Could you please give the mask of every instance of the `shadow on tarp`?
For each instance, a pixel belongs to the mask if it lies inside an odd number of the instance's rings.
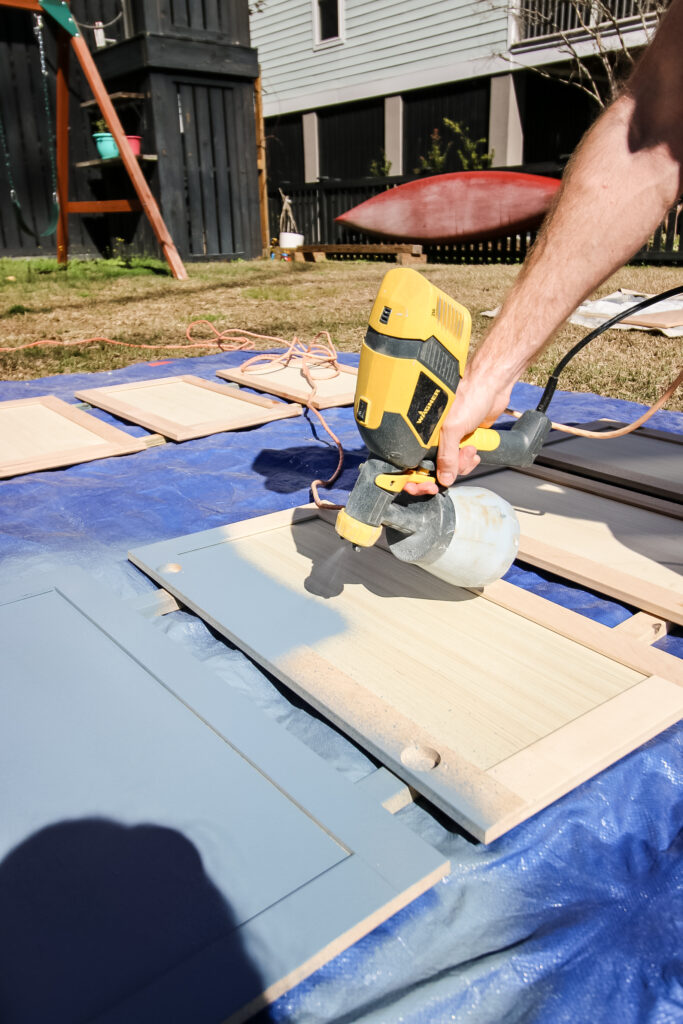
[[[206,874],[195,846],[176,830],[149,824],[126,827],[109,820],[92,818],[63,822],[44,828],[18,845],[0,864],[0,1015],[3,1024],[72,1024],[94,1020],[107,1024],[161,1021],[215,1024],[263,989],[258,974],[243,952],[231,908]]]
[[[338,462],[338,450],[333,446],[312,445],[308,446],[300,446],[281,449],[265,448],[258,452],[251,465],[251,469],[262,477],[267,490],[280,494],[292,494],[309,485],[313,479],[329,479],[336,469]],[[359,465],[367,459],[368,455],[366,448],[345,450],[343,471],[333,486],[342,490],[350,490],[357,480]]]

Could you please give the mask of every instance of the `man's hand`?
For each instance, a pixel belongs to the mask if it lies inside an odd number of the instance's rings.
[[[452,405],[441,429],[437,461],[437,480],[443,486],[450,486],[458,476],[470,473],[480,463],[480,457],[473,446],[459,447],[462,438],[480,426],[490,426],[507,407],[512,385],[503,385],[486,374],[478,373],[474,367],[472,373],[460,382]],[[439,488],[433,480],[423,482],[406,484],[405,491],[411,495],[436,494]]]

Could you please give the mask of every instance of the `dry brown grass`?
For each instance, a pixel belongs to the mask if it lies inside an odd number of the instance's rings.
[[[29,272],[27,261],[2,261],[0,268],[0,345],[13,347],[42,338],[73,340],[102,335],[126,342],[159,345],[184,343],[187,324],[196,319],[209,319],[219,330],[231,327],[290,339],[295,333],[304,341],[326,328],[340,350],[358,351],[374,296],[388,264],[358,262],[299,264],[260,260],[248,263],[215,263],[189,266],[190,280],[181,284],[160,273],[99,278],[94,269],[80,276],[75,264],[73,272]],[[595,341],[571,363],[560,382],[563,389],[593,392],[650,404],[676,374],[680,361],[680,341],[638,331],[611,332]],[[123,349],[98,344],[67,349],[42,348],[0,354],[0,373],[4,379],[28,379],[52,374],[110,369],[136,362],[178,357],[183,351],[162,348],[154,353],[137,348]],[[480,341],[490,323],[480,312],[498,305],[520,268],[502,265],[482,266],[430,265],[422,269],[433,282],[467,306],[473,314],[473,345]],[[595,293],[601,296],[621,286],[655,293],[681,282],[680,269],[647,267],[623,269]],[[551,346],[528,371],[524,379],[541,385],[560,356],[585,333],[583,328],[564,325]],[[683,398],[675,395],[668,408],[683,409]]]

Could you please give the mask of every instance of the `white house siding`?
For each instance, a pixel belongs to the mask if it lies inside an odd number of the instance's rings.
[[[420,4],[409,0],[344,0],[343,42],[315,46],[312,0],[266,0],[262,11],[251,16],[252,45],[257,46],[263,75],[264,116],[271,116],[418,88],[509,69],[498,57],[508,46],[508,7],[496,0],[426,0]]]

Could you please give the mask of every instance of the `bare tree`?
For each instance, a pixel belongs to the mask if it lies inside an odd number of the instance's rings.
[[[520,43],[546,38],[556,46],[558,53],[565,60],[565,69],[552,71],[542,65],[529,68],[544,77],[563,81],[583,91],[601,108],[607,106],[617,95],[621,85],[633,66],[643,43],[651,38],[670,0],[519,0],[514,9],[520,31]],[[511,63],[524,67],[513,52],[502,55]],[[634,28],[643,29],[637,46],[632,43]],[[584,52],[586,40],[592,43],[589,55]]]

